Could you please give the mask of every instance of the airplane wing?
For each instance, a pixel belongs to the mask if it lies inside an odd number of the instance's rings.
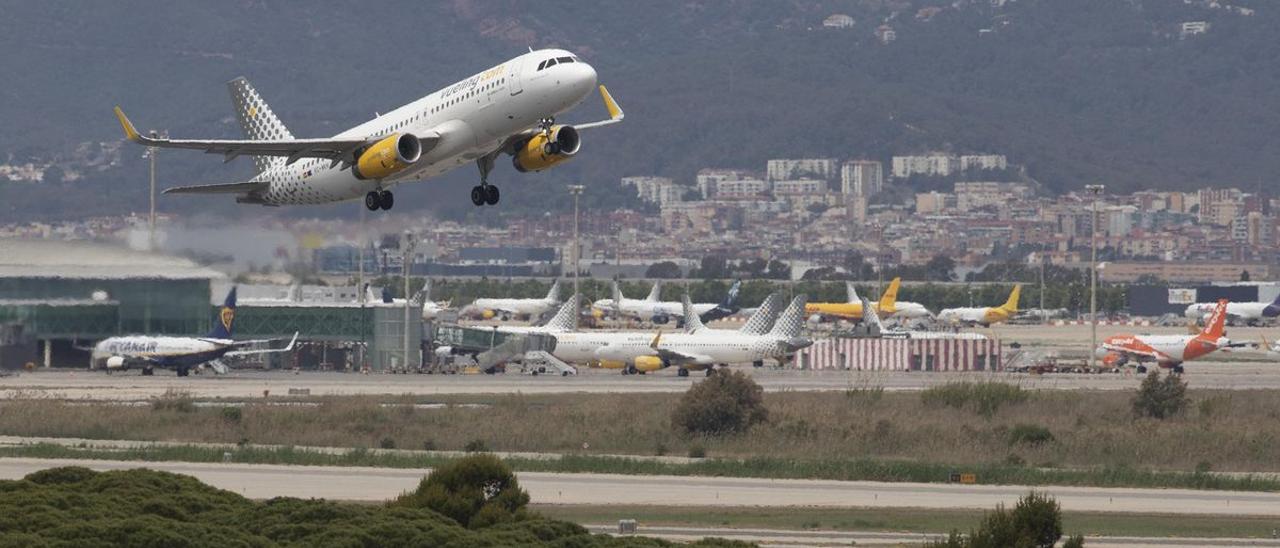
[[[604,126],[620,122],[624,119],[624,113],[607,90],[604,85],[600,85],[599,90],[606,108],[611,118],[605,120],[584,124],[576,124],[572,126],[578,130]]]
[[[714,363],[714,360],[709,356],[702,354],[689,353],[672,350],[661,347],[661,340],[662,334],[660,330],[649,345],[664,362],[674,365],[686,365],[690,364],[709,365]]]
[[[234,193],[239,194],[265,190],[269,183],[253,181],[251,182],[245,182],[214,184],[193,185],[187,186],[172,187],[163,190],[161,194],[176,194],[189,193],[193,194],[206,193]]]
[[[300,333],[295,332],[292,339],[286,347],[278,349],[236,350],[226,353],[225,356],[240,356],[273,353],[279,353],[292,351]],[[272,342],[275,339],[264,339],[262,340],[237,341],[233,344],[236,348]]]
[[[270,156],[287,157],[290,164],[302,158],[317,158],[354,164],[356,150],[376,142],[377,138],[335,138],[267,140],[200,140],[157,138],[140,134],[118,105],[114,111],[128,140],[150,147],[202,150],[207,153],[225,155],[225,162],[240,156]],[[418,137],[425,152],[436,145],[441,137],[438,133]],[[216,192],[240,192],[229,189]]]

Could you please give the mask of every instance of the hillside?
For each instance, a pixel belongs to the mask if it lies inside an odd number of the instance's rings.
[[[0,159],[12,164],[55,161],[79,170],[76,149],[87,143],[119,141],[110,106],[121,103],[142,127],[164,127],[176,136],[237,137],[223,83],[239,74],[249,77],[298,136],[328,135],[522,51],[526,47],[564,46],[591,61],[629,114],[626,124],[587,135],[581,158],[566,166],[541,175],[519,175],[503,163],[492,180],[504,186],[504,216],[563,206],[557,189],[569,182],[589,183],[587,205],[610,206],[619,176],[661,174],[687,181],[702,167],[762,168],[767,158],[795,156],[873,157],[935,149],[1003,152],[1052,190],[1069,190],[1097,180],[1122,191],[1143,188],[1187,189],[1205,186],[1259,187],[1280,170],[1280,42],[1274,39],[1280,7],[1259,1],[1232,0],[1233,10],[1180,0],[1009,0],[1005,1],[873,0],[760,2],[671,0],[583,5],[565,0],[424,3],[390,0],[351,10],[349,4],[324,0],[296,9],[277,2],[246,0],[213,4],[186,0],[158,4],[136,0],[106,4],[59,1],[11,4],[0,22],[0,71],[8,82],[0,91],[0,116],[8,128],[0,138]],[[136,147],[125,147],[114,163],[65,184],[0,183],[0,214],[4,220],[145,209],[145,166]],[[225,166],[215,157],[167,151],[162,164],[162,185],[236,180],[251,175],[247,160]],[[397,207],[472,212],[465,193],[477,174],[463,168],[438,183],[403,190]],[[249,216],[355,214],[355,206],[268,210],[238,207],[223,199],[164,198],[162,208]],[[849,29],[823,29],[822,20],[833,13],[849,14],[857,23]],[[1208,33],[1183,39],[1178,35],[1183,21],[1207,21]],[[591,101],[566,121],[603,118],[603,108]],[[898,40],[882,45],[874,29],[887,22]]]

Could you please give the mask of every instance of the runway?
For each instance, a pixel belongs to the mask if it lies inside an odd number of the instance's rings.
[[[163,395],[168,390],[182,390],[198,398],[246,399],[288,395],[292,389],[314,396],[349,395],[427,395],[592,393],[663,393],[682,392],[703,377],[697,374],[687,378],[678,378],[672,370],[645,375],[623,376],[616,371],[585,369],[578,376],[562,377],[509,374],[489,375],[355,374],[331,372],[235,371],[223,377],[210,374],[179,378],[166,371],[153,377],[142,377],[135,371],[110,374],[101,371],[53,369],[19,373],[15,376],[0,377],[0,397],[51,397],[76,400],[145,400]],[[931,373],[781,370],[774,368],[738,367],[755,378],[766,391],[837,391],[855,387],[881,386],[890,391],[912,391],[950,382],[996,380],[1034,389],[1063,390],[1131,390],[1140,383],[1141,377],[1132,373],[1034,375],[1015,373]],[[1186,378],[1193,389],[1280,389],[1280,364],[1260,362],[1199,362],[1188,364]]]
[[[1020,486],[1001,486],[701,477],[613,475],[526,472],[517,474],[522,485],[529,492],[534,503],[547,504],[798,507],[877,507],[967,509],[990,509],[1001,503],[1010,505],[1032,488]],[[37,470],[58,466],[83,466],[102,471],[143,467],[194,476],[205,483],[255,499],[283,496],[381,502],[414,488],[430,470],[347,467],[108,461],[101,460],[0,458],[0,479],[17,479]],[[1203,515],[1280,516],[1280,493],[1072,487],[1040,487],[1055,498],[1065,511],[1093,511]]]

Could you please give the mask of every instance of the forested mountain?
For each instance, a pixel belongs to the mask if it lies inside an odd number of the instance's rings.
[[[492,181],[504,186],[503,215],[565,206],[558,189],[570,182],[588,183],[587,207],[615,204],[617,179],[626,175],[658,174],[689,182],[699,167],[761,168],[769,157],[819,156],[880,158],[931,149],[1004,153],[1053,191],[1101,181],[1118,190],[1270,185],[1280,168],[1280,7],[1271,2],[1238,0],[1212,4],[1198,0],[860,0],[575,2],[564,0],[281,2],[267,0],[82,2],[4,2],[0,24],[0,121],[0,162],[55,161],[76,172],[86,144],[120,140],[110,106],[121,103],[141,127],[166,128],[173,136],[238,137],[224,83],[239,74],[249,77],[297,136],[326,136],[533,47],[566,46],[593,64],[628,113],[626,124],[588,133],[579,159],[544,174],[522,175],[501,164]],[[117,164],[73,182],[0,183],[0,220],[142,210],[146,202],[145,168],[138,147],[125,147]],[[239,180],[251,175],[248,160],[224,166],[219,158],[175,151],[163,153],[161,186]],[[475,170],[461,169],[438,183],[402,188],[396,211],[417,206],[472,212],[465,192],[476,180]],[[227,198],[163,198],[164,209],[244,215],[354,215],[357,206],[264,209],[232,205]],[[573,113],[569,122],[602,118],[604,110],[594,99]],[[850,29],[824,28],[823,19],[839,12],[856,21]],[[1182,37],[1182,22],[1207,21],[1207,33]],[[875,34],[880,25],[891,26],[898,39],[885,45]]]

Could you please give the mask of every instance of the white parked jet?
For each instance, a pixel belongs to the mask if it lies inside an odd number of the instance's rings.
[[[561,303],[558,296],[560,289],[559,279],[555,281],[544,298],[525,299],[515,298],[480,298],[464,309],[464,313],[480,316],[485,319],[499,317],[504,321],[510,320],[513,316],[535,318],[540,316]]]
[[[118,106],[115,112],[129,140],[150,147],[193,149],[224,156],[227,162],[239,156],[254,156],[258,174],[244,182],[189,186],[166,189],[165,193],[234,193],[237,202],[274,206],[338,202],[364,197],[368,210],[390,209],[395,201],[389,188],[403,182],[433,178],[469,162],[477,163],[481,183],[471,189],[471,200],[476,206],[499,203],[499,189],[487,180],[500,154],[510,155],[518,172],[541,171],[568,160],[581,150],[580,130],[621,122],[624,114],[603,86],[598,87],[609,115],[607,120],[577,125],[557,124],[554,118],[579,105],[597,86],[597,72],[573,53],[560,49],[543,49],[526,53],[329,138],[295,138],[252,86],[242,77],[227,83],[245,140],[194,140],[161,138],[140,134]]]
[[[1266,318],[1275,318],[1280,315],[1280,295],[1270,303],[1260,302],[1229,302],[1226,309],[1227,318],[1234,323],[1244,323],[1250,325],[1255,325]],[[1213,313],[1218,303],[1195,303],[1188,306],[1184,313],[1187,318],[1199,320],[1207,320]]]
[[[804,316],[804,296],[798,296],[766,331],[760,331],[761,322],[751,322],[738,331],[707,330],[695,324],[693,332],[664,335],[660,332],[655,336],[642,332],[620,333],[594,332],[577,332],[557,334],[556,357],[569,362],[598,364],[603,367],[622,369],[624,374],[643,373],[678,365],[680,376],[687,376],[690,370],[707,370],[709,376],[716,364],[752,363],[761,364],[766,359],[784,361],[793,356],[796,351],[813,343],[800,337]],[[761,307],[752,318],[771,315],[771,306]],[[697,322],[697,314],[688,316]]]
[[[986,327],[1007,321],[1017,313],[1020,293],[1020,284],[1016,284],[1004,305],[993,307],[965,307],[945,309],[939,312],[937,320],[945,323],[962,324],[970,326],[979,325]]]
[[[618,282],[614,281],[612,285],[612,298],[596,300],[592,307],[604,311],[609,311],[618,316],[630,317],[660,325],[668,323],[673,319],[683,322],[685,316],[685,309],[679,301],[660,301],[661,281],[655,281],[648,296],[644,299],[631,299],[622,294]],[[724,301],[720,303],[695,303],[691,310],[706,321],[725,317],[739,311],[735,304],[741,283],[740,279],[731,286]]]
[[[155,367],[170,368],[175,370],[178,376],[187,376],[191,368],[209,364],[217,373],[226,373],[229,369],[220,361],[222,357],[285,352],[291,351],[298,337],[296,332],[286,348],[276,349],[246,350],[241,349],[271,342],[271,340],[252,340],[238,341],[232,340],[236,305],[236,290],[233,286],[226,298],[218,316],[218,323],[210,333],[203,337],[120,336],[106,339],[93,346],[91,358],[96,369],[100,364],[109,371],[140,367],[143,375],[152,375]]]

